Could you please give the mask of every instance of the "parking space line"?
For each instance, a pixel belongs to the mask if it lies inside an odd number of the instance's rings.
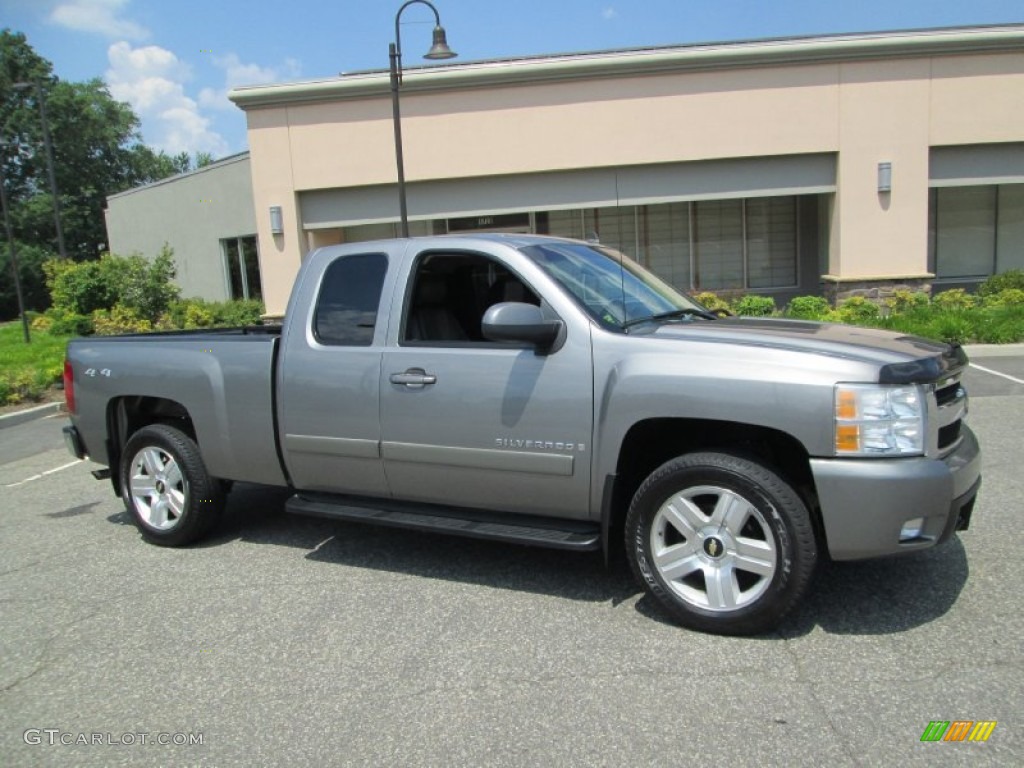
[[[53,469],[48,470],[25,479],[14,483],[4,485],[5,488],[11,488],[20,486],[71,467],[80,464],[84,460],[76,460],[74,461]]]
[[[969,363],[970,367],[1011,381],[1020,384],[1024,384],[1024,379],[1023,379],[973,363]]]

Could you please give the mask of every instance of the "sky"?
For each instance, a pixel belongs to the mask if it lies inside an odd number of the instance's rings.
[[[342,72],[388,68],[388,50],[401,0],[287,0],[271,3],[235,0],[0,0],[0,26],[24,33],[35,51],[52,62],[57,76],[70,82],[102,77],[115,98],[130,103],[139,118],[144,142],[172,154],[207,152],[218,158],[247,149],[244,113],[227,99],[227,92],[235,86],[331,78]],[[631,0],[433,0],[459,61],[746,39],[1011,23],[1024,23],[1024,0]],[[401,41],[405,66],[424,63],[419,57],[430,47],[433,15],[427,6],[416,2],[401,13]]]

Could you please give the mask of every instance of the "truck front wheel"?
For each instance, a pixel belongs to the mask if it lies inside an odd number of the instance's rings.
[[[141,428],[127,441],[121,463],[121,487],[126,507],[144,538],[151,543],[163,546],[181,546],[194,542],[206,535],[219,519],[224,502],[222,484],[209,476],[197,446],[191,438],[179,430],[166,425],[156,424]]]
[[[802,596],[814,570],[817,552],[810,514],[798,493],[774,471],[753,460],[725,453],[702,452],[681,456],[662,465],[645,480],[633,498],[626,521],[626,548],[633,571],[651,596],[681,624],[697,630],[721,634],[748,635],[771,630]]]

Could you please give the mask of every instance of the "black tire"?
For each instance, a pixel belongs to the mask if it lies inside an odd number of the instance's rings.
[[[681,625],[704,632],[732,635],[750,635],[772,630],[803,596],[816,565],[817,551],[811,515],[798,493],[775,472],[756,461],[729,454],[708,452],[684,455],[662,465],[643,482],[632,500],[625,525],[626,549],[633,572],[650,595]]]
[[[224,504],[223,484],[209,475],[197,446],[191,438],[174,427],[158,424],[141,428],[128,440],[122,455],[120,470],[122,494],[126,508],[144,538],[154,544],[171,547],[187,545],[204,537],[218,523]]]

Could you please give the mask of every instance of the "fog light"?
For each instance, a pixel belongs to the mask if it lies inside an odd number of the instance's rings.
[[[909,541],[920,537],[922,533],[924,525],[924,518],[920,517],[906,521],[903,526],[900,533],[899,540],[901,542]]]

